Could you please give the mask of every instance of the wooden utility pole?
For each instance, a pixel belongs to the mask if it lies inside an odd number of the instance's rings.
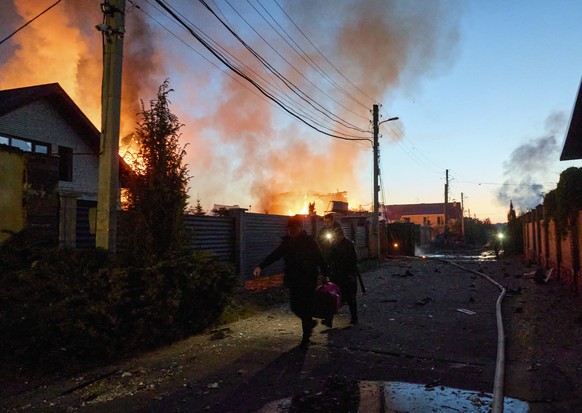
[[[102,32],[104,53],[103,58],[102,105],[102,125],[100,143],[99,178],[96,235],[96,246],[115,252],[116,248],[117,214],[119,199],[119,139],[123,49],[125,0],[107,0],[100,5],[104,16],[104,22],[95,27]]]
[[[376,258],[380,261],[380,242],[379,219],[379,186],[378,182],[379,172],[379,122],[378,105],[374,103],[373,108],[373,163],[373,204],[374,202],[373,211],[373,230],[375,234],[376,250]]]

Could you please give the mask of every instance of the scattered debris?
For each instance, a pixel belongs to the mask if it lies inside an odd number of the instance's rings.
[[[224,328],[217,330],[211,331],[212,335],[209,340],[221,340],[227,338],[232,332],[230,328]]]
[[[553,268],[550,268],[547,272],[546,270],[545,276],[540,276],[538,280],[537,274],[538,275],[536,272],[536,276],[535,281],[539,283],[545,283],[549,281],[551,277],[553,272]]]
[[[552,268],[548,269],[545,273],[543,269],[540,268],[534,271],[530,272],[528,272],[523,274],[524,277],[529,279],[533,279],[535,282],[540,284],[548,282],[551,278],[554,269]]]
[[[456,310],[459,312],[464,313],[470,315],[474,315],[477,313],[471,310],[461,308]]]
[[[432,301],[430,297],[425,297],[421,299],[416,301],[416,305],[425,305],[431,301]]]
[[[118,370],[110,370],[96,376],[75,386],[65,390],[59,395],[62,396],[69,394],[86,387],[102,379],[106,378],[115,374],[118,373]]]

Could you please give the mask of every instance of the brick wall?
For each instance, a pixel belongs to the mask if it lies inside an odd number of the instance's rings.
[[[529,212],[521,217],[524,230],[524,255],[527,260],[537,263],[545,269],[554,268],[554,273],[561,282],[565,284],[573,291],[582,293],[582,272],[580,265],[582,250],[582,211],[578,211],[576,227],[563,237],[557,236],[555,223],[552,219],[546,227],[541,219],[542,214]]]

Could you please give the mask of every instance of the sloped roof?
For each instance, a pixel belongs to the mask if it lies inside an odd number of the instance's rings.
[[[576,101],[572,113],[569,127],[563,147],[560,159],[562,161],[582,159],[582,81],[581,81]]]
[[[444,203],[422,203],[420,204],[411,204],[385,205],[384,208],[385,214],[388,219],[392,221],[399,221],[402,216],[421,215],[435,215],[444,214]],[[460,203],[447,203],[447,215],[452,219],[460,217]]]
[[[58,83],[47,84],[4,90],[0,90],[0,116],[7,114],[39,100],[48,100],[56,110],[60,112],[67,121],[79,134],[82,138],[86,140],[87,144],[96,151],[99,151],[100,139],[100,134],[98,130],[69,96],[61,87]]]
[[[94,151],[98,154],[100,146],[100,132],[58,83],[47,84],[4,90],[0,90],[0,117],[40,100],[48,100],[57,111],[63,115],[64,119],[69,123]],[[124,179],[132,173],[131,168],[120,155],[119,160],[119,166],[121,174],[121,178]]]

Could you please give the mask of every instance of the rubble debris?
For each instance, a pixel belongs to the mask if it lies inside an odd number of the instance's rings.
[[[431,301],[433,300],[429,297],[425,297],[416,301],[416,305],[425,305]]]

